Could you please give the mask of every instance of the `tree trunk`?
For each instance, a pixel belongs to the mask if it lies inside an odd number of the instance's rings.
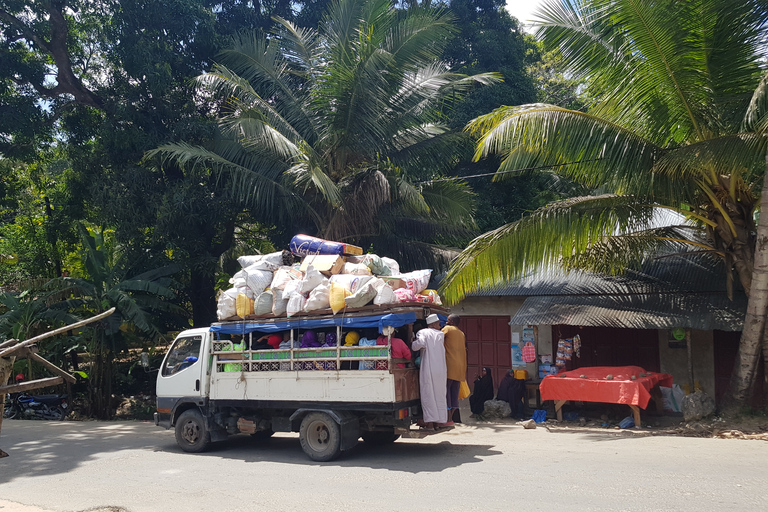
[[[191,270],[190,295],[190,302],[192,306],[193,322],[194,327],[202,327],[207,326],[216,321],[216,312],[217,308],[215,294],[215,286],[213,268],[209,271],[197,269]]]
[[[754,267],[745,321],[728,393],[725,400],[724,409],[729,412],[734,412],[745,405],[750,400],[754,387],[761,348],[765,356],[768,345],[765,335],[766,314],[768,314],[768,173],[766,171],[760,201],[760,215],[757,231],[757,237],[754,256]],[[768,168],[768,153],[765,160]]]
[[[102,332],[96,335],[101,337],[96,348],[92,372],[89,378],[90,390],[91,415],[103,420],[109,420],[112,416],[111,402],[112,380],[112,351],[107,345]]]

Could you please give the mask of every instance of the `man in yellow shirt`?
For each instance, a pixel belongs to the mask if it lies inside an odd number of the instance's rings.
[[[447,391],[446,396],[448,411],[448,426],[453,425],[453,414],[458,410],[459,404],[459,399],[458,399],[461,381],[466,380],[467,364],[467,353],[465,335],[458,327],[460,323],[460,316],[453,314],[448,316],[446,324],[442,331],[444,334],[444,343],[446,359],[447,375]]]

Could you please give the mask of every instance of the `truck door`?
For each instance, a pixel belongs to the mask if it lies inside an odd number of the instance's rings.
[[[202,379],[203,357],[201,353],[203,345],[203,334],[186,335],[182,333],[174,342],[164,359],[157,387],[157,396],[175,397],[202,396],[206,387]]]

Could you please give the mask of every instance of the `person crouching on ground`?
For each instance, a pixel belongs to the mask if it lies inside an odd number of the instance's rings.
[[[420,380],[420,388],[421,402],[423,414],[424,428],[431,429],[446,425],[448,418],[447,412],[446,391],[447,374],[444,343],[444,334],[439,330],[440,326],[439,317],[435,314],[431,314],[426,318],[427,328],[420,330],[412,344],[412,350],[420,350],[421,363],[419,376]]]

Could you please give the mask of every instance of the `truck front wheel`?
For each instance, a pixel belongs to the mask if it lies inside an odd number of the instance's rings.
[[[176,421],[175,430],[175,435],[177,443],[182,450],[186,452],[197,453],[204,451],[210,446],[210,434],[206,428],[205,421],[199,410],[195,409],[190,409],[183,412]]]
[[[331,418],[328,414],[320,412],[313,412],[306,415],[301,423],[300,432],[300,441],[303,451],[313,460],[323,462],[329,461],[337,458],[341,451],[341,434],[339,424]]]

